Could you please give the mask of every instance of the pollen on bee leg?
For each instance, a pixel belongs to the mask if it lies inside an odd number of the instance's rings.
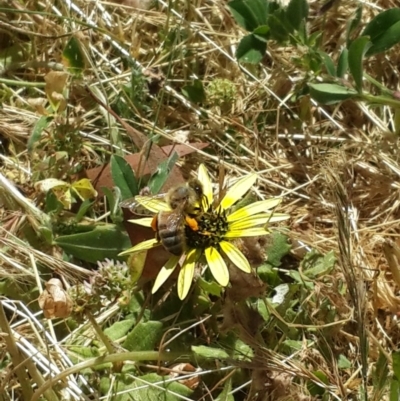
[[[155,215],[154,216],[151,222],[151,227],[153,230],[153,231],[157,232],[157,220],[158,216],[157,214]]]
[[[191,229],[193,231],[198,231],[199,229],[198,223],[197,220],[188,216],[186,216],[185,219],[187,224]]]

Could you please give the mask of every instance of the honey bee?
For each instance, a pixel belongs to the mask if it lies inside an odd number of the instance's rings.
[[[198,224],[196,219],[202,214],[202,200],[204,195],[202,184],[198,179],[193,179],[183,184],[175,187],[169,190],[166,195],[143,196],[140,203],[145,204],[144,199],[148,197],[149,206],[153,200],[158,201],[163,198],[168,205],[170,210],[160,211],[154,216],[151,225],[156,234],[156,238],[164,247],[170,253],[177,256],[181,255],[186,249],[186,236],[185,231],[187,226],[194,231],[198,231]],[[139,215],[143,215],[143,209],[134,198],[119,203],[121,207],[130,209],[132,213]]]
[[[187,225],[193,231],[198,231],[198,224],[196,218],[201,214],[202,210],[203,187],[198,180],[190,180],[185,184],[173,188],[167,193],[166,200],[171,210],[167,211],[162,211],[155,215],[152,222],[152,227],[156,234],[156,238],[164,247],[170,253],[177,256],[181,255],[184,251],[186,247],[186,237],[185,230]]]

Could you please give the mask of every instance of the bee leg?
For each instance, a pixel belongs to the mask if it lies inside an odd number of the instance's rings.
[[[198,223],[197,220],[191,217],[187,216],[185,216],[185,219],[187,224],[191,229],[193,231],[198,231],[199,229]]]

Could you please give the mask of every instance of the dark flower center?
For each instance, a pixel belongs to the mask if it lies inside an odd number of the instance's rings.
[[[208,211],[203,213],[196,218],[199,227],[198,231],[194,231],[187,225],[185,229],[186,241],[189,248],[204,249],[211,246],[216,247],[223,239],[228,230],[228,224],[225,211],[217,211],[210,208]]]

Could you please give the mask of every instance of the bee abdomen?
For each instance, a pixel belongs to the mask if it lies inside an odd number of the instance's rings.
[[[174,232],[169,230],[168,228],[163,230],[159,228],[158,234],[159,238],[165,249],[174,255],[181,255],[185,248],[185,238],[183,232]]]

